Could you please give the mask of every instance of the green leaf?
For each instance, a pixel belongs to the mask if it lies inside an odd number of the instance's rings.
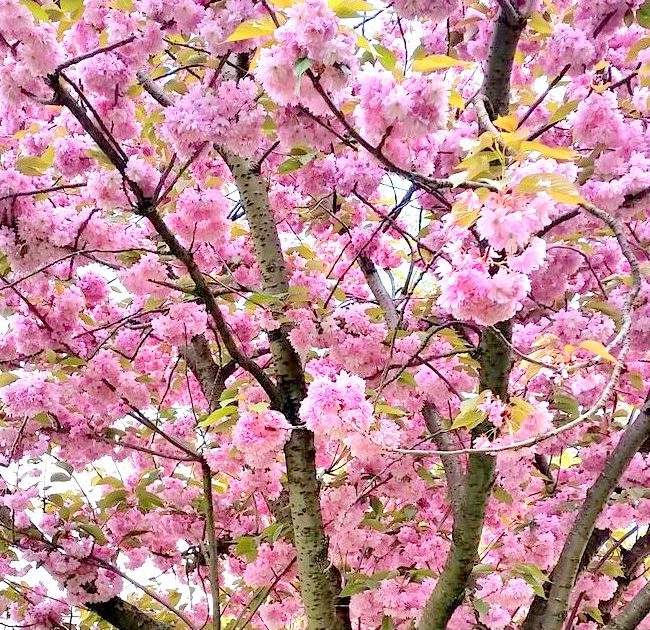
[[[413,519],[416,515],[418,511],[417,507],[413,505],[407,505],[395,515],[395,520],[400,522],[405,521],[409,521]]]
[[[555,393],[553,401],[553,406],[557,409],[564,412],[572,419],[578,416],[579,412],[579,407],[578,403],[574,398],[563,391],[560,390]]]
[[[52,482],[66,482],[71,480],[71,477],[67,474],[63,472],[56,472],[51,475],[50,480]]]
[[[650,0],[648,0],[642,4],[637,11],[636,14],[638,24],[644,28],[650,28]]]
[[[312,65],[312,60],[307,57],[304,57],[297,59],[293,66],[293,70],[296,81],[294,91],[296,95],[300,95],[300,91],[302,79],[303,76]]]
[[[119,478],[108,476],[104,476],[106,477],[97,478],[93,481],[93,485],[105,485],[110,486],[114,488],[123,488],[124,486],[123,482]]]
[[[394,624],[391,616],[384,615],[382,619],[381,628],[381,630],[394,630]]]
[[[434,486],[437,484],[438,478],[433,474],[426,468],[421,465],[416,471],[419,477],[423,479],[428,485]]]
[[[85,360],[77,357],[69,357],[61,361],[61,365],[68,366],[78,367],[86,365],[87,363]]]
[[[495,485],[492,492],[494,497],[500,502],[510,505],[513,504],[513,497],[501,486]]]
[[[261,534],[261,537],[272,542],[276,542],[280,538],[282,537],[286,530],[286,526],[285,523],[278,522],[270,525],[263,530]]]
[[[282,162],[279,166],[277,170],[278,174],[286,174],[297,170],[301,168],[303,164],[301,160],[297,158],[290,158]]]
[[[159,497],[143,488],[138,488],[136,491],[136,496],[138,499],[138,505],[143,511],[148,511],[154,508],[164,506],[164,503]]]
[[[379,517],[383,514],[384,508],[382,501],[376,497],[371,497],[370,501],[370,505],[375,516]]]
[[[250,562],[254,561],[257,555],[258,547],[258,542],[256,538],[251,536],[242,536],[237,539],[235,549],[235,553],[246,558]]]
[[[372,590],[377,588],[381,585],[381,581],[371,576],[363,575],[365,574],[352,573],[347,578],[345,587],[341,591],[339,595],[341,597],[348,597],[368,590]]]
[[[396,66],[397,60],[395,55],[392,51],[385,47],[380,44],[376,44],[374,47],[378,59],[383,67],[392,72]]]
[[[238,413],[238,407],[229,405],[224,406],[212,412],[204,419],[198,423],[198,427],[202,427],[201,428],[210,426],[218,421],[223,418]]]
[[[220,423],[211,427],[211,432],[219,434],[227,432],[235,426],[237,422],[237,417],[234,415],[227,418],[227,419]]]
[[[420,583],[427,579],[432,577],[436,574],[431,570],[422,568],[420,569],[411,569],[406,572],[410,582]]]
[[[286,160],[279,165],[277,172],[280,174],[285,174],[299,169],[308,163],[316,157],[316,152],[309,152],[303,153],[294,156]]]
[[[489,611],[490,606],[485,600],[479,599],[475,599],[473,603],[475,610],[481,615],[486,615]]]
[[[106,544],[107,540],[103,532],[99,526],[95,524],[91,523],[82,523],[78,526],[83,530],[93,537],[99,544]]]
[[[549,581],[545,573],[540,570],[536,565],[524,563],[518,563],[512,569],[527,581],[532,588],[536,595],[545,599],[544,584]]]
[[[415,388],[417,385],[414,375],[408,372],[403,372],[398,379],[402,383],[411,387]]]
[[[589,309],[598,311],[603,313],[619,324],[621,319],[621,315],[619,311],[607,302],[594,298],[589,298],[584,302],[584,306]]]
[[[115,507],[126,500],[127,494],[126,489],[122,488],[113,491],[107,494],[98,501],[98,506],[103,509]]]
[[[60,461],[59,461],[54,464],[58,467],[61,468],[66,471],[70,476],[74,470],[73,466],[66,462]]]

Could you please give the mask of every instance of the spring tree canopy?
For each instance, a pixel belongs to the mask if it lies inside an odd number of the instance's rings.
[[[0,302],[5,333],[0,342],[0,606],[10,625],[24,628],[113,627],[123,630],[363,629],[626,630],[649,628],[650,476],[650,128],[650,4],[635,0],[395,0],[391,3],[360,0],[3,0],[0,6]]]

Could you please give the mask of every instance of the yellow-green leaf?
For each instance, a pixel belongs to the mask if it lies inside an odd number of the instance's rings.
[[[480,211],[477,209],[469,209],[463,204],[456,203],[452,208],[451,214],[454,222],[457,225],[467,228],[474,224],[480,215]]]
[[[165,83],[165,90],[172,91],[181,94],[186,94],[188,91],[187,85],[182,81],[175,79],[169,81]]]
[[[585,609],[585,613],[586,612],[588,616],[595,620],[600,626],[605,624],[602,613],[600,609],[596,606],[592,606]]]
[[[231,42],[240,41],[258,37],[272,35],[277,28],[270,16],[267,16],[262,18],[248,20],[240,24],[230,36],[224,41]]]
[[[575,185],[561,175],[552,173],[539,173],[525,176],[516,187],[516,192],[533,193],[544,192],[558,202],[569,204],[580,204],[583,200]]]
[[[614,578],[619,577],[623,577],[624,575],[620,562],[616,560],[611,559],[605,561],[600,568],[600,572],[606,576]]]
[[[116,9],[126,11],[134,11],[134,4],[133,0],[112,0],[110,7]]]
[[[41,176],[51,166],[52,162],[46,152],[41,157],[26,156],[17,158],[15,165],[17,170],[24,174],[34,176]]]
[[[509,114],[505,116],[501,116],[497,118],[493,121],[495,126],[506,131],[510,132],[514,132],[517,128],[518,122],[517,117],[513,114]]]
[[[377,54],[377,57],[380,62],[387,70],[391,71],[395,68],[397,61],[395,54],[387,48],[377,43],[374,47]]]
[[[478,405],[486,398],[482,394],[463,401],[460,406],[460,411],[454,420],[451,426],[452,431],[462,428],[470,430],[479,425],[487,417],[487,413],[479,409],[478,410]]]
[[[376,404],[375,410],[379,413],[396,416],[402,416],[406,413],[401,409],[385,404]]]
[[[628,379],[632,386],[639,391],[643,391],[644,387],[644,383],[643,378],[640,373],[636,372],[628,373]]]
[[[364,0],[328,0],[328,4],[337,16],[342,18],[355,17],[358,13],[366,11],[375,11],[377,7],[375,7]]]
[[[553,30],[552,25],[544,19],[544,18],[539,12],[535,12],[529,20],[529,24],[532,29],[538,33],[544,35],[552,34]]]
[[[643,37],[638,40],[635,43],[630,49],[628,53],[627,60],[630,61],[637,59],[639,53],[646,48],[650,47],[650,37]]]
[[[458,109],[464,109],[465,103],[462,97],[459,92],[455,90],[450,90],[449,103],[450,107]]]
[[[19,379],[17,376],[9,372],[2,372],[0,375],[0,387],[3,387],[12,383]]]
[[[453,67],[466,67],[470,65],[470,63],[450,57],[450,56],[438,54],[434,54],[413,61],[413,70],[419,72],[425,73]]]
[[[597,341],[593,340],[585,340],[580,343],[579,347],[589,351],[590,352],[603,359],[612,363],[617,363],[618,361],[607,349],[603,344]]]
[[[534,411],[534,407],[529,402],[522,398],[514,396],[510,398],[510,408],[511,420],[510,424],[514,432],[518,431],[523,423]]]
[[[575,160],[581,156],[575,151],[569,148],[561,147],[551,147],[540,142],[536,141],[523,141],[520,146],[520,150],[525,151],[535,151],[546,157],[561,161],[566,160]]]
[[[549,123],[552,124],[559,122],[568,116],[572,112],[576,109],[579,103],[579,100],[571,100],[564,103],[557,108],[549,120]]]
[[[84,6],[84,0],[60,0],[60,7],[64,12],[71,13],[78,10]]]
[[[21,0],[21,4],[27,8],[37,20],[42,21],[49,21],[49,16],[46,10],[33,0]]]

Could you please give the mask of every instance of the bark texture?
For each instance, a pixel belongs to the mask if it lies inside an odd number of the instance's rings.
[[[568,536],[553,572],[553,578],[546,606],[538,624],[529,626],[533,629],[540,628],[544,630],[561,630],[567,614],[568,602],[588,542],[593,533],[596,520],[617,485],[620,478],[632,458],[639,450],[650,434],[650,406],[647,401],[645,407],[634,422],[627,427],[622,437],[608,458],[603,470],[589,490]]]
[[[287,484],[294,542],[300,575],[301,596],[307,617],[309,630],[344,630],[350,627],[349,616],[349,600],[342,601],[338,599],[341,583],[340,572],[329,563],[328,553],[329,543],[324,531],[320,505],[320,486],[316,474],[314,434],[302,425],[299,416],[299,407],[306,394],[304,374],[300,359],[289,339],[289,325],[283,322],[282,310],[289,290],[287,270],[274,217],[269,204],[267,182],[262,178],[258,166],[222,149],[223,155],[235,179],[250,228],[257,260],[263,277],[265,293],[274,298],[271,308],[279,327],[269,335],[281,411],[294,428],[284,448],[287,472]]]
[[[476,562],[485,513],[494,479],[495,456],[477,453],[469,456],[467,468],[464,478],[460,504],[455,515],[452,531],[452,544],[443,570],[431,596],[427,602],[419,626],[420,630],[444,630],[455,610],[463,601],[473,568]],[[508,342],[511,335],[511,326],[509,322],[498,324],[498,332],[488,329],[483,332],[480,349],[480,391],[490,390],[505,401],[511,365],[511,357]],[[474,435],[480,435],[490,428],[490,424],[484,423],[474,430]]]
[[[174,626],[157,620],[140,610],[135,606],[124,600],[118,597],[114,597],[105,602],[100,602],[87,605],[87,608],[95,613],[119,630],[174,630]]]

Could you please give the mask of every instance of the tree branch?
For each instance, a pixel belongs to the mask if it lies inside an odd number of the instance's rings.
[[[481,92],[486,97],[491,110],[489,115],[492,119],[507,113],[510,99],[510,83],[514,58],[520,36],[525,27],[527,19],[518,14],[514,15],[512,11],[504,10],[502,5],[497,15],[489,47],[487,66]]]
[[[278,329],[269,332],[269,336],[283,414],[294,427],[284,449],[287,471],[287,479],[294,543],[296,549],[301,580],[301,594],[310,630],[329,630],[349,627],[349,612],[347,607],[337,607],[336,602],[340,588],[340,573],[328,562],[328,542],[325,536],[320,508],[320,489],[316,476],[314,434],[300,424],[299,407],[306,394],[304,375],[300,359],[290,342],[286,325],[281,323]],[[257,260],[263,276],[265,292],[278,300],[271,308],[277,322],[281,321],[281,304],[289,289],[287,270],[274,217],[269,205],[267,183],[261,176],[257,165],[247,161],[222,148],[221,152],[235,179],[250,228]]]
[[[478,550],[488,502],[494,479],[495,455],[473,452],[469,457],[462,495],[462,500],[455,518],[452,533],[452,544],[442,573],[425,607],[418,630],[445,630],[450,619],[457,607],[462,603],[472,570],[478,558]],[[497,324],[500,334],[487,327],[483,332],[480,347],[480,376],[479,391],[489,390],[495,395],[506,401],[511,362],[510,346],[503,341],[511,338],[511,322]],[[483,422],[472,432],[474,436],[483,434],[490,429],[489,423]]]
[[[494,454],[474,452],[469,455],[461,503],[455,516],[452,532],[452,544],[444,568],[426,605],[419,626],[419,630],[445,630],[450,619],[457,607],[462,603],[472,570],[476,563],[485,514],[494,478],[496,459]],[[493,31],[484,80],[480,92],[479,113],[483,113],[480,106],[485,105],[487,116],[479,123],[489,128],[496,117],[507,113],[510,97],[510,80],[514,58],[520,36],[526,24],[527,18],[520,15],[508,1],[504,0],[500,5]],[[512,326],[510,322],[501,322],[494,327],[486,328],[482,333],[480,346],[479,391],[489,390],[495,395],[506,401],[511,365],[511,340]],[[490,430],[491,426],[486,420],[472,431],[473,438]]]
[[[205,516],[205,523],[208,554],[207,560],[209,570],[212,607],[213,626],[214,630],[221,630],[220,585],[219,579],[218,556],[218,546],[215,531],[214,504],[212,490],[212,474],[209,466],[204,460],[201,464],[203,488],[204,495],[206,503]]]
[[[650,582],[648,582],[611,622],[606,625],[602,630],[635,630],[638,626],[650,613]]]
[[[188,345],[181,349],[181,354],[185,360],[190,370],[198,381],[204,396],[208,402],[210,412],[215,410],[219,405],[219,399],[225,387],[225,381],[234,371],[236,366],[233,361],[224,366],[220,366],[215,362],[207,340],[203,334],[193,337]]]
[[[268,332],[277,382],[275,405],[294,427],[284,449],[286,462],[294,544],[296,548],[301,579],[301,592],[310,630],[326,630],[349,627],[349,611],[347,607],[337,607],[335,602],[340,588],[340,573],[328,563],[328,544],[324,531],[320,509],[319,486],[316,476],[314,439],[312,432],[300,426],[299,407],[306,393],[303,369],[298,356],[288,338],[288,327],[281,323],[278,329]],[[265,293],[277,298],[278,303],[272,307],[276,321],[281,321],[280,302],[286,297],[289,288],[287,271],[274,218],[268,202],[267,184],[259,172],[259,165],[248,161],[221,147],[217,147],[234,177],[251,230],[256,257],[262,273]],[[140,82],[153,98],[163,106],[168,106],[172,102],[141,72],[138,76]]]
[[[105,602],[99,602],[88,604],[85,607],[92,611],[119,630],[174,630],[174,626],[157,620],[149,615],[139,610],[136,606],[118,597],[114,597]]]
[[[388,329],[392,331],[396,330],[399,324],[400,317],[393,299],[386,289],[380,277],[377,268],[368,255],[361,253],[358,258],[358,264],[373,295],[384,312],[384,316]]]
[[[90,603],[84,606],[94,612],[119,630],[174,630],[174,626],[157,620],[151,616],[141,611],[135,606],[119,597],[115,596],[107,601]],[[0,525],[8,531],[12,541],[21,538],[27,538],[51,547],[52,543],[46,539],[39,529],[34,526],[24,529],[17,530],[14,525],[10,509],[6,507],[0,507]],[[171,608],[172,612],[178,612]]]
[[[459,516],[462,503],[464,484],[464,476],[459,455],[441,455],[441,462],[445,473],[447,484],[447,492],[449,499],[454,511],[455,519]],[[432,435],[434,442],[441,451],[452,450],[455,446],[450,434],[444,428],[441,416],[432,404],[425,403],[422,411],[427,429]]]
[[[624,591],[634,579],[636,571],[650,553],[650,529],[635,542],[633,546],[628,550],[624,548],[621,549],[621,562],[623,575],[616,577],[617,583],[617,589],[611,599],[600,604],[599,608],[606,622],[611,621],[611,613],[614,607],[621,597]]]
[[[560,630],[566,616],[568,605],[568,600],[574,585],[585,549],[594,529],[595,522],[630,461],[650,434],[650,399],[648,399],[643,410],[634,422],[629,424],[620,440],[608,458],[603,470],[589,490],[568,536],[553,572],[553,580],[546,607],[539,626],[545,630]]]

